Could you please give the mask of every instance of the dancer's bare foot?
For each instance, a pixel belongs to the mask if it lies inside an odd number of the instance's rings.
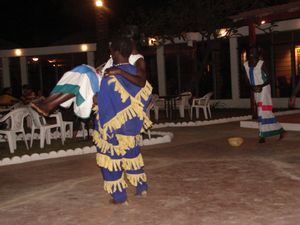
[[[49,115],[49,112],[48,112],[39,105],[40,104],[34,103],[32,101],[31,106],[34,110],[35,110],[40,114],[46,117],[50,116]]]

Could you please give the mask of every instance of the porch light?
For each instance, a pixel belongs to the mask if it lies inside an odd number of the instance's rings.
[[[261,20],[260,23],[260,25],[263,25],[267,22],[265,20]]]
[[[96,0],[95,3],[96,7],[100,7],[98,8],[103,7],[103,1],[101,0]]]
[[[17,56],[21,56],[22,54],[22,50],[20,49],[16,49],[15,52],[16,57]]]
[[[225,37],[227,35],[228,31],[226,28],[223,28],[219,30],[218,33],[218,37]]]
[[[148,44],[149,46],[153,46],[156,45],[157,41],[156,38],[148,38]]]
[[[82,44],[81,47],[81,51],[87,51],[88,50],[88,46],[86,44]]]

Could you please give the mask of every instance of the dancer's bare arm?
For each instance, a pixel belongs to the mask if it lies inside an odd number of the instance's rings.
[[[134,84],[141,87],[144,87],[146,83],[146,75],[145,62],[143,58],[141,58],[136,61],[135,65],[137,68],[137,74],[135,75],[131,74],[116,67],[112,67],[106,70],[104,76],[109,76],[120,75],[122,76],[129,81]]]

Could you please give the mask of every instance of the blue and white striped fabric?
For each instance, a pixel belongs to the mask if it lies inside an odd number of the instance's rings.
[[[66,108],[70,107],[73,102],[74,104],[74,113],[79,117],[84,118],[88,118],[91,113],[93,102],[93,96],[100,90],[100,86],[101,78],[96,72],[96,71],[93,67],[83,64],[76,67],[70,71],[66,72],[62,77],[54,88],[51,93],[65,93],[74,94],[75,97],[61,104],[61,106]]]
[[[258,118],[259,132],[259,136],[264,138],[281,134],[284,131],[281,125],[277,120],[274,115],[272,110],[273,108],[272,104],[271,89],[270,84],[263,87],[261,92],[255,92],[254,94],[255,100],[257,107]],[[255,67],[249,67],[247,60],[244,65],[249,81],[250,85],[262,85],[267,79],[266,75],[262,69],[263,61],[259,60]]]

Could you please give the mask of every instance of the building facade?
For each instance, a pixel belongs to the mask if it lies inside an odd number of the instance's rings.
[[[214,92],[214,102],[219,106],[225,107],[244,108],[250,107],[249,98],[249,89],[244,82],[245,76],[242,65],[246,58],[246,53],[248,48],[249,30],[247,26],[243,26],[238,29],[239,36],[219,39],[213,41],[213,50],[209,62],[206,66],[204,75],[198,80],[194,78],[199,76],[197,68],[200,59],[198,54],[201,37],[198,33],[188,33],[186,39],[176,40],[176,44],[168,43],[162,46],[154,46],[145,48],[141,51],[145,56],[148,80],[153,84],[154,92],[162,96],[181,93],[190,90],[195,96],[195,89],[198,89],[198,95],[201,96],[210,91]],[[86,44],[70,45],[36,48],[0,50],[1,87],[13,87],[19,96],[21,92],[21,86],[28,83],[36,90],[41,90],[44,95],[48,95],[63,73],[78,65],[85,63],[94,66],[96,44]],[[274,24],[272,32],[265,33],[264,28],[271,25],[267,23],[256,27],[257,44],[263,48],[265,61],[272,79],[272,94],[275,107],[287,107],[287,99],[300,76],[300,18],[280,21]],[[296,106],[300,106],[299,101]]]

